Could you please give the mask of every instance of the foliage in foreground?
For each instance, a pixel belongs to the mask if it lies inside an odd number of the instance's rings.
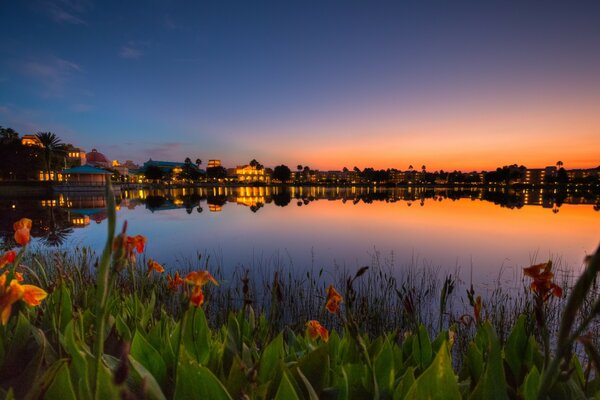
[[[553,296],[560,296],[562,291],[554,282],[550,262],[530,267],[525,272],[531,279],[535,321],[541,334],[533,335],[523,314],[518,318],[504,343],[499,339],[492,325],[481,315],[481,299],[470,294],[473,316],[465,319],[476,325],[476,332],[458,361],[452,357],[452,348],[460,340],[458,327],[440,328],[434,337],[416,320],[404,334],[399,330],[371,338],[361,330],[355,316],[356,300],[355,283],[367,269],[362,269],[347,280],[343,296],[330,286],[323,308],[340,321],[343,330],[330,332],[317,321],[306,321],[306,332],[276,329],[271,320],[278,310],[256,315],[249,303],[230,315],[222,326],[210,327],[203,309],[205,283],[217,283],[207,271],[194,271],[184,278],[171,277],[168,283],[174,298],[181,300],[186,309],[180,317],[169,314],[154,294],[142,297],[137,290],[125,290],[115,284],[118,277],[131,271],[136,251],[143,251],[144,239],[140,236],[127,236],[125,227],[115,238],[114,205],[110,205],[107,245],[97,268],[96,285],[76,292],[66,279],[60,279],[45,287],[50,294],[36,309],[25,306],[38,304],[43,296],[37,290],[37,302],[28,302],[26,297],[8,297],[8,289],[22,269],[26,278],[44,281],[19,264],[29,239],[27,233],[19,227],[21,250],[2,259],[6,280],[0,290],[0,312],[5,313],[11,300],[7,318],[0,328],[0,388],[3,398],[33,398],[92,399],[120,398],[301,399],[429,399],[493,399],[600,398],[600,356],[587,333],[591,322],[600,312],[600,299],[594,299],[588,314],[578,315],[600,269],[600,252],[590,259],[587,268],[574,286],[565,306],[556,339],[549,338],[545,311]],[[149,260],[148,275],[162,273],[160,264]],[[575,343],[580,343],[586,354],[574,352]],[[272,288],[274,298],[280,295],[276,286]]]

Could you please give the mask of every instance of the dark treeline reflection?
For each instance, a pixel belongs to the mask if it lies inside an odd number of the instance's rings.
[[[132,209],[142,207],[153,213],[163,210],[184,209],[189,214],[227,211],[223,208],[228,203],[247,207],[250,212],[256,213],[262,208],[268,205],[279,207],[305,207],[316,201],[337,201],[354,204],[369,204],[377,202],[396,203],[410,207],[426,205],[431,202],[454,201],[462,199],[490,202],[504,208],[517,209],[526,206],[536,206],[545,208],[554,213],[559,212],[562,204],[589,205],[596,211],[600,211],[600,194],[576,189],[562,190],[514,190],[498,188],[397,188],[362,187],[215,187],[211,188],[188,188],[124,191],[116,196],[118,207]],[[0,197],[0,236],[3,248],[14,247],[12,223],[24,216],[33,220],[32,237],[41,239],[42,244],[50,246],[61,246],[74,229],[81,228],[93,223],[101,223],[106,217],[105,209],[106,199],[99,193],[56,194],[51,197]]]

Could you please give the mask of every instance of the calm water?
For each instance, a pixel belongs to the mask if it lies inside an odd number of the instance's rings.
[[[546,261],[549,257],[561,262],[562,267],[578,271],[585,255],[593,252],[600,241],[600,196],[594,195],[544,193],[540,191],[516,192],[473,190],[342,188],[254,188],[205,188],[122,192],[117,198],[119,225],[127,219],[130,234],[142,234],[148,237],[147,255],[173,269],[191,263],[198,266],[197,254],[210,255],[210,266],[220,265],[225,271],[240,266],[251,268],[333,269],[339,267],[355,268],[376,263],[397,270],[411,266],[429,265],[452,271],[460,267],[463,280],[473,276],[476,282],[493,282],[502,270],[502,281],[514,279],[516,271],[534,261]],[[96,194],[64,194],[49,198],[23,197],[13,198],[4,194],[0,199],[2,241],[9,247],[13,221],[26,216],[33,219],[34,246],[56,246],[60,248],[87,246],[101,250],[106,232],[105,198]]]

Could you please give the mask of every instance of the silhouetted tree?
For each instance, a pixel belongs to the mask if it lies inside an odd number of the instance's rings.
[[[161,168],[157,166],[153,165],[146,167],[144,174],[146,179],[151,180],[160,180],[164,179],[165,175]]]
[[[274,204],[277,206],[284,207],[288,205],[291,201],[291,197],[289,192],[287,190],[280,193],[272,195],[272,199]]]
[[[179,179],[191,181],[195,181],[199,179],[200,175],[200,173],[196,167],[192,164],[190,159],[188,157],[185,161],[189,160],[189,162],[186,162],[178,176]]]
[[[220,166],[216,167],[211,167],[206,169],[207,178],[212,179],[223,179],[227,177],[227,171],[224,167]]]
[[[195,162],[196,166],[199,168],[202,163],[202,160],[198,158],[197,158]]]
[[[274,168],[272,176],[272,179],[277,180],[283,182],[289,181],[291,177],[291,172],[290,168],[285,165],[279,165]]]
[[[19,139],[19,134],[11,128],[3,128],[5,127],[0,126],[0,144],[5,145],[11,144],[17,142]]]

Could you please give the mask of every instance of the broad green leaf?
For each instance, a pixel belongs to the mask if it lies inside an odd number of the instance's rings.
[[[165,362],[160,354],[144,337],[139,331],[136,331],[131,345],[131,349],[130,353],[132,357],[145,367],[154,377],[159,384],[164,387],[167,377],[167,370]]]
[[[524,382],[522,386],[522,394],[524,400],[537,400],[538,396],[538,392],[540,381],[540,375],[538,369],[534,366],[529,372],[526,376]]]
[[[506,381],[504,373],[503,361],[501,355],[501,345],[490,323],[486,322],[480,329],[486,332],[485,336],[488,341],[486,348],[487,359],[485,362],[485,370],[481,378],[472,393],[469,399],[478,400],[503,400],[508,398]]]
[[[330,367],[329,350],[327,344],[322,344],[317,348],[298,361],[298,368],[306,378],[317,393],[320,393],[329,383],[329,371]]]
[[[421,370],[424,370],[428,366],[431,361],[432,357],[432,348],[430,339],[426,329],[423,325],[420,325],[418,333],[413,341],[413,356]]]
[[[515,378],[518,386],[521,383],[523,366],[524,354],[526,354],[528,342],[528,338],[525,329],[525,318],[522,314],[517,320],[507,340],[504,351],[506,361],[509,366],[512,373]]]
[[[202,308],[191,307],[187,312],[187,323],[185,329],[183,340],[184,346],[188,353],[194,357],[200,364],[206,364],[208,361],[210,353],[210,330],[208,326],[204,312]]]
[[[393,400],[400,400],[405,399],[408,392],[412,386],[415,380],[414,371],[414,367],[409,367],[400,380],[394,391],[393,396]]]
[[[124,320],[121,315],[117,315],[115,322],[115,327],[118,334],[124,341],[131,341],[132,339],[132,333],[127,324]]]
[[[173,399],[200,399],[223,400],[232,400],[230,395],[223,385],[213,373],[207,368],[199,364],[198,362],[188,355],[186,351],[182,349],[180,356],[179,364],[177,369],[175,393]]]
[[[58,369],[53,379],[45,393],[44,397],[48,399],[74,400],[77,399],[71,377],[67,360],[60,360]]]
[[[133,378],[136,385],[140,387],[143,385],[144,389],[145,389],[144,393],[147,398],[153,400],[167,400],[160,386],[151,373],[141,364],[137,361],[131,356],[129,356],[129,360],[131,364],[132,369],[132,373],[129,378]]]
[[[280,383],[279,387],[275,396],[275,400],[299,400],[300,398],[294,387],[290,381],[288,374],[284,372]]]
[[[313,387],[310,382],[304,375],[300,369],[295,370],[301,382],[303,383],[305,391],[309,400],[319,400],[319,396]]]
[[[226,387],[232,397],[237,398],[241,398],[244,391],[249,384],[249,379],[248,381],[246,366],[238,356],[235,356],[227,378]]]
[[[393,349],[389,341],[386,339],[383,343],[381,350],[374,360],[374,369],[375,375],[379,389],[383,392],[392,393],[395,377],[394,354]]]
[[[272,342],[267,345],[262,354],[258,373],[259,383],[265,383],[274,378],[274,371],[276,367],[284,357],[283,335],[280,333]]]
[[[446,341],[440,348],[440,350],[431,364],[414,382],[406,395],[406,399],[423,399],[460,400],[461,398],[457,381],[452,368],[452,363]]]
[[[65,350],[71,357],[71,369],[73,382],[79,398],[91,398],[91,390],[89,384],[91,377],[89,363],[92,359],[91,355],[85,345],[82,345],[79,339],[75,337],[74,328],[76,320],[71,320],[67,325],[65,329],[64,334],[61,338],[62,345]]]

